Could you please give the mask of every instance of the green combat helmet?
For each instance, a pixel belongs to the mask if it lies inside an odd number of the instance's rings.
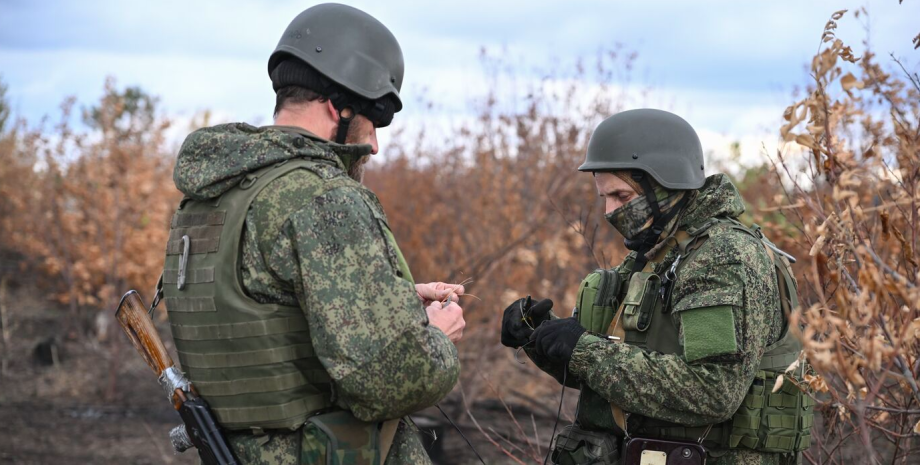
[[[665,188],[676,190],[699,189],[705,183],[704,158],[699,138],[690,124],[678,116],[665,111],[653,109],[636,109],[618,113],[606,119],[598,125],[590,139],[585,162],[577,169],[584,171],[638,170],[647,173]]]
[[[404,63],[402,51],[394,35],[379,21],[365,12],[346,5],[327,3],[314,6],[303,11],[289,24],[269,59],[268,70],[270,78],[279,65],[293,57],[315,69],[322,76],[319,81],[308,86],[328,97],[340,114],[341,119],[337,141],[342,143],[349,124],[355,113],[365,114],[379,127],[388,125],[394,113],[402,109],[399,93],[404,76]]]

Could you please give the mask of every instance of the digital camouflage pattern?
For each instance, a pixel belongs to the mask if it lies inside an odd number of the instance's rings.
[[[640,195],[617,209],[605,215],[605,219],[626,239],[630,240],[634,239],[642,232],[652,226],[654,220],[652,206],[648,201],[648,197],[639,192]],[[668,190],[653,181],[656,198],[658,202],[658,208],[662,215],[667,214],[688,192]]]
[[[333,401],[362,421],[374,422],[401,417],[434,404],[454,387],[460,368],[456,349],[443,332],[429,325],[407,270],[400,269],[398,247],[389,237],[386,218],[374,193],[346,176],[347,166],[370,152],[369,146],[343,146],[326,141],[301,129],[286,127],[255,127],[240,123],[205,128],[190,135],[181,148],[174,176],[177,187],[187,196],[198,199],[214,198],[238,184],[249,171],[300,157],[315,162],[312,170],[294,170],[271,182],[253,201],[244,228],[241,277],[246,292],[258,302],[300,305],[308,322],[315,353],[332,380]],[[244,463],[273,464],[315,463],[311,459],[325,454],[324,438],[303,429],[292,432],[264,434],[233,433],[230,439]],[[386,464],[430,463],[413,428],[402,422]]]
[[[227,438],[241,463],[256,465],[282,465],[325,464],[327,459],[324,445],[327,437],[321,432],[303,429],[293,432],[285,432],[256,435],[236,432],[228,434]],[[402,420],[399,424],[396,435],[385,464],[430,464],[431,461],[418,438],[419,431],[411,421]],[[356,465],[370,464],[370,462],[353,461],[344,463]]]
[[[645,351],[635,346],[611,342],[588,333],[580,338],[569,364],[569,372],[608,401],[631,413],[628,424],[630,433],[641,435],[642,418],[646,417],[687,426],[699,426],[722,422],[730,418],[738,408],[753,381],[766,347],[781,336],[783,319],[779,311],[779,297],[773,265],[760,242],[751,236],[723,225],[716,225],[709,229],[710,238],[701,246],[693,260],[683,264],[672,292],[670,316],[678,328],[681,347],[686,345],[681,319],[693,313],[730,307],[734,320],[735,343],[724,345],[735,349],[729,352],[717,353],[689,362],[683,354],[665,354]],[[744,211],[743,200],[732,183],[723,174],[709,177],[698,193],[693,197],[679,220],[680,227],[700,224],[715,216],[737,217]],[[790,454],[773,454],[744,450],[711,450],[711,464],[766,464],[795,463],[796,457]],[[677,256],[676,247],[667,254],[657,270],[667,269]],[[540,360],[534,361],[546,371],[557,376],[560,370]]]

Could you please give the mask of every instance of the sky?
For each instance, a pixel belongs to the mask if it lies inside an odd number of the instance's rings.
[[[401,96],[406,108],[379,136],[384,149],[392,131],[428,120],[447,128],[474,115],[476,98],[484,96],[490,81],[479,56],[482,48],[504,55],[519,66],[520,77],[538,79],[537,71],[571,66],[578,57],[590,58],[600,49],[621,46],[638,54],[631,82],[652,89],[643,105],[670,110],[684,117],[697,129],[706,151],[723,153],[731,142],[741,142],[745,159],[759,158],[762,144],[775,148],[777,124],[794,91],[808,83],[807,63],[817,50],[823,26],[834,10],[849,9],[836,34],[859,51],[865,39],[883,60],[890,53],[903,59],[912,71],[920,70],[920,50],[914,50],[910,40],[920,32],[920,1],[879,0],[665,1],[560,0],[344,1],[371,14],[385,24],[400,41],[407,67]],[[270,124],[274,98],[265,64],[290,19],[314,2],[276,0],[172,1],[93,0],[75,1],[0,0],[0,78],[6,83],[15,114],[35,123],[48,114],[53,120],[64,97],[75,96],[84,105],[92,104],[101,94],[106,76],[114,76],[119,86],[138,86],[159,97],[163,113],[181,122],[208,108],[218,120]],[[851,13],[863,6],[870,15],[854,19]],[[433,110],[423,108],[422,99],[437,103]]]

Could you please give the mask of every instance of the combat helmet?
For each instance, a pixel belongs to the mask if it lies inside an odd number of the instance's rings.
[[[638,170],[647,174],[667,189],[680,190],[699,189],[705,183],[704,158],[699,138],[690,124],[675,114],[657,109],[638,109],[620,112],[606,119],[599,124],[590,138],[585,161],[578,169],[584,171]]]
[[[404,63],[402,51],[394,35],[379,21],[361,10],[343,4],[327,3],[314,6],[303,11],[289,24],[269,59],[268,71],[276,91],[287,82],[302,85],[327,97],[339,112],[341,118],[336,142],[342,143],[352,117],[357,113],[366,115],[378,127],[389,125],[394,113],[403,109],[399,94],[404,74]]]

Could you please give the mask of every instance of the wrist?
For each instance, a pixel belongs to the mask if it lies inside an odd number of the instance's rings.
[[[588,367],[592,364],[590,357],[590,346],[599,343],[605,343],[606,339],[594,333],[586,331],[580,337],[574,347],[568,366],[571,373],[583,379],[587,372]]]

